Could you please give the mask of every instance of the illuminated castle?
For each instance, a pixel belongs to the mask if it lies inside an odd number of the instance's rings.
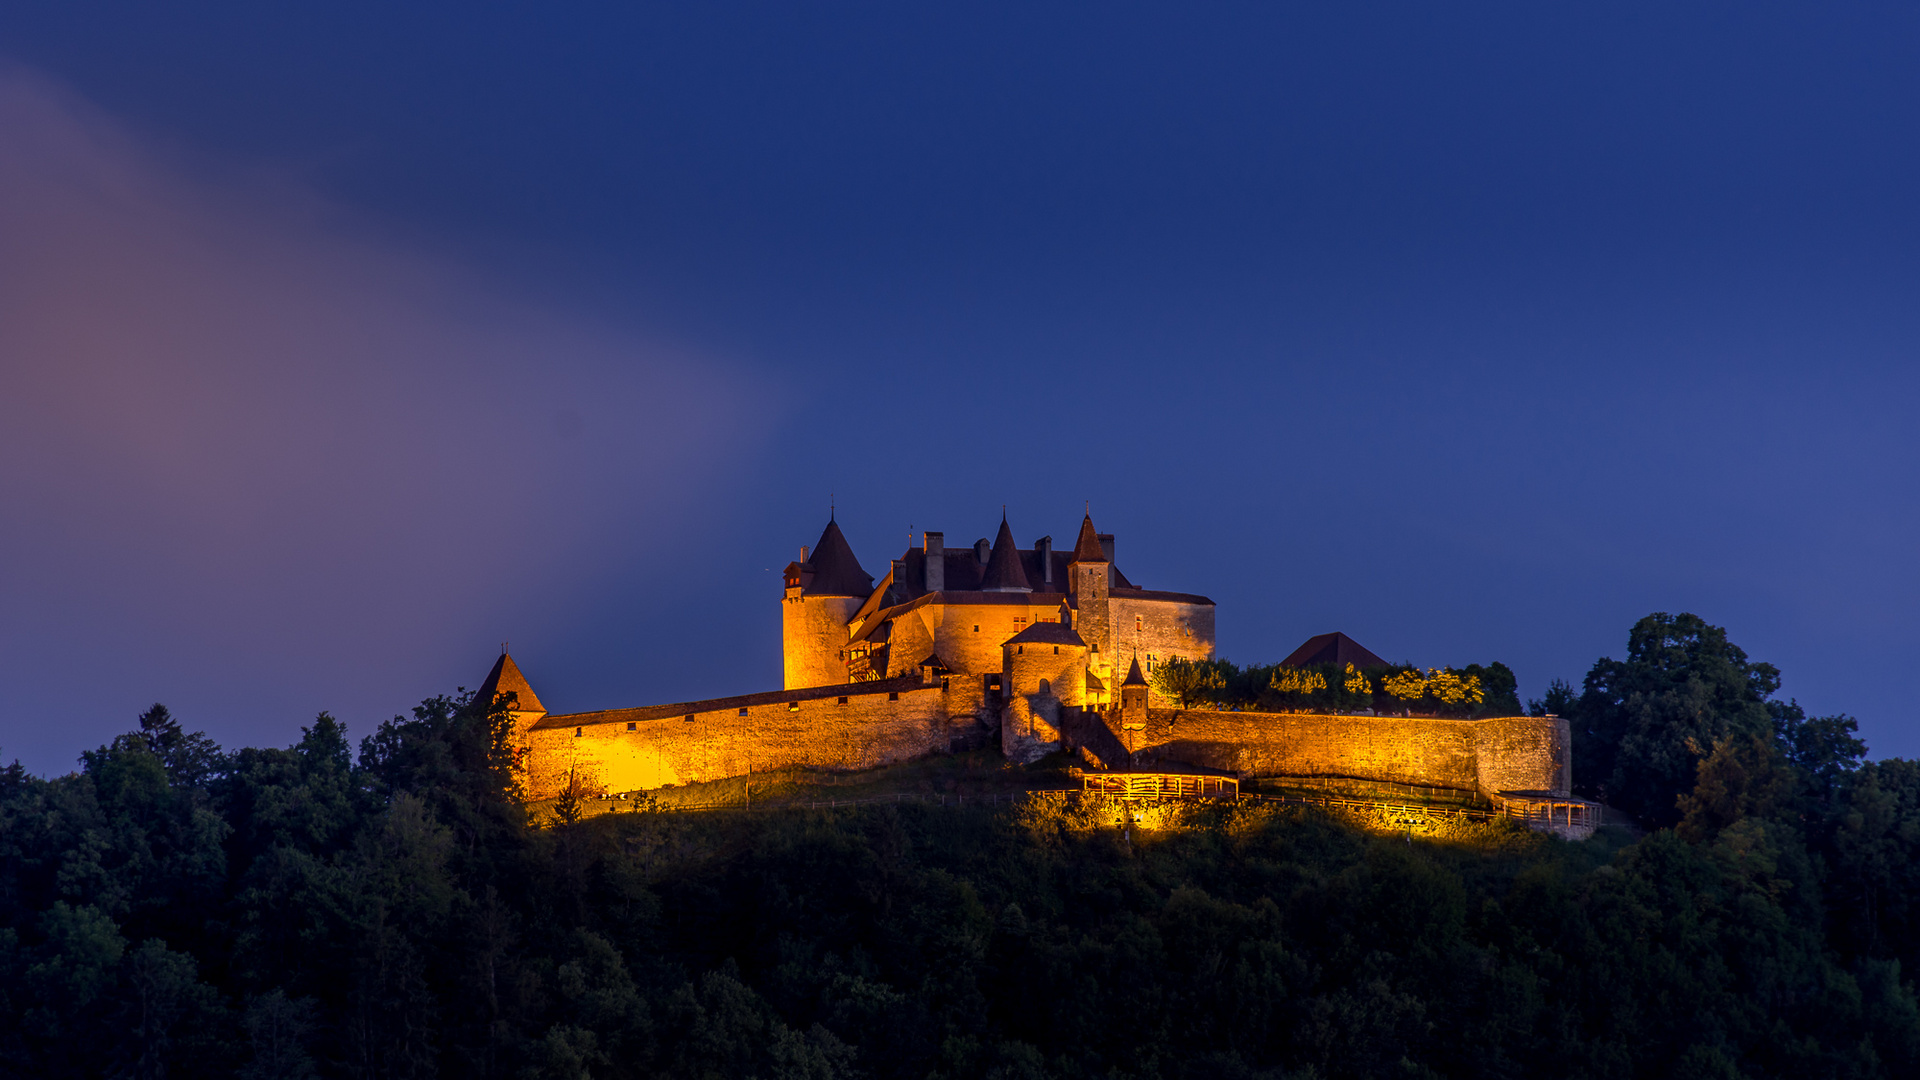
[[[1008,756],[1024,758],[1057,746],[1063,711],[1111,705],[1117,678],[1136,656],[1148,671],[1163,658],[1211,659],[1214,649],[1214,602],[1203,596],[1138,588],[1115,566],[1114,536],[1096,532],[1090,516],[1084,517],[1072,550],[1056,551],[1049,536],[1022,550],[1004,518],[991,545],[983,537],[970,547],[948,550],[941,532],[925,532],[921,545],[902,554],[877,586],[859,563],[836,523],[830,520],[816,545],[784,569],[783,644],[786,688],[878,681],[926,671],[939,673],[947,688],[950,714],[974,717],[983,737],[999,726]]]
[[[529,794],[540,799],[563,791],[622,792],[736,776],[786,766],[857,769],[990,745],[1020,764],[1063,750],[1090,769],[1179,768],[1258,776],[1333,776],[1458,789],[1497,799],[1517,795],[1565,799],[1571,770],[1568,724],[1554,717],[1455,719],[1180,709],[1151,691],[1149,675],[1167,659],[1212,659],[1216,605],[1204,596],[1139,588],[1117,569],[1114,537],[1098,533],[1088,515],[1070,550],[1056,551],[1049,536],[1021,549],[1004,515],[996,539],[950,550],[936,531],[902,554],[876,585],[831,518],[816,544],[785,568],[782,604],[784,689],[708,700],[564,715],[548,714],[510,657],[503,653],[478,692],[485,702],[505,697]],[[1359,648],[1340,635],[1325,635],[1302,647],[1328,649]]]

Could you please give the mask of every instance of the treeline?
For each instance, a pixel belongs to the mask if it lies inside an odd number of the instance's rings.
[[[1456,718],[1518,715],[1522,712],[1515,675],[1505,663],[1424,669],[1405,664],[1360,668],[1352,664],[1320,664],[1297,667],[1276,664],[1240,666],[1228,659],[1196,660],[1169,658],[1152,662],[1147,676],[1157,694],[1186,708],[1214,708],[1251,711],[1402,714]]]
[[[1313,811],[1218,808],[1176,832],[1123,831],[1100,803],[1036,802],[1017,812],[905,806],[816,813],[613,814],[567,824],[531,820],[514,796],[500,717],[460,699],[435,698],[352,746],[324,714],[290,748],[222,751],[157,708],[66,777],[0,772],[0,1073],[19,1076],[927,1078],[1890,1077],[1920,1072],[1920,1017],[1911,976],[1920,960],[1920,771],[1909,761],[1868,762],[1847,717],[1810,718],[1774,697],[1778,679],[1693,616],[1652,616],[1635,628],[1626,661],[1600,660],[1579,690],[1556,686],[1548,697],[1578,723],[1581,783],[1641,813],[1651,832],[1566,844],[1495,823],[1477,843],[1444,845],[1365,833]]]

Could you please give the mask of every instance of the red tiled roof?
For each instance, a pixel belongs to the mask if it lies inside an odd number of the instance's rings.
[[[1385,661],[1343,633],[1336,632],[1312,637],[1281,662],[1282,666],[1303,667],[1329,663],[1343,665],[1350,662],[1359,669],[1390,666]]]
[[[486,707],[491,707],[498,695],[512,693],[515,697],[512,710],[524,712],[546,712],[544,707],[510,656],[503,652],[477,691],[474,699]]]

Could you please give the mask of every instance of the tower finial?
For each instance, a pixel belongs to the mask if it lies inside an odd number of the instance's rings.
[[[834,493],[830,492],[830,523],[836,522],[836,512],[835,497]]]
[[[509,650],[507,641],[503,641],[501,644],[501,655],[508,655]]]

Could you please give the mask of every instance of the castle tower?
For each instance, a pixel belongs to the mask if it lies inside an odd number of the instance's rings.
[[[1068,588],[1075,611],[1074,628],[1089,648],[1088,667],[1105,681],[1112,668],[1112,633],[1109,602],[1112,560],[1103,547],[1089,514],[1083,520],[1068,569]]]
[[[523,753],[527,745],[527,729],[548,713],[503,645],[501,655],[475,693],[474,702],[484,708],[503,707],[511,721],[513,734],[511,743],[517,755]]]
[[[987,592],[1010,592],[1031,593],[1032,589],[1023,567],[1017,544],[1004,517],[983,573],[981,590]]]
[[[1137,746],[1137,741],[1147,725],[1148,713],[1149,684],[1142,672],[1138,659],[1135,655],[1120,690],[1121,731],[1124,743],[1129,753],[1129,765]]]
[[[810,555],[803,549],[803,560],[788,564],[784,572],[783,627],[784,689],[847,683],[848,625],[873,590],[873,578],[864,570],[832,517]]]

